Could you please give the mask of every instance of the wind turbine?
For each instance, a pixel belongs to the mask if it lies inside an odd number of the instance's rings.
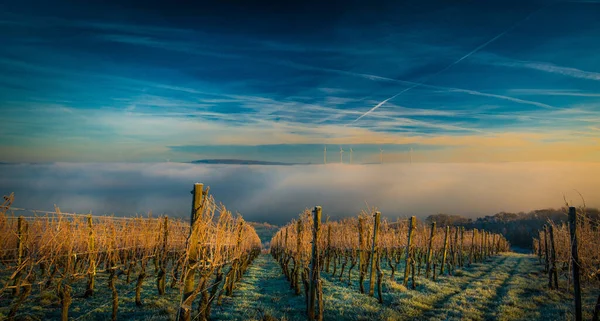
[[[380,162],[382,165],[383,161],[383,152],[384,150],[380,148]]]
[[[340,163],[343,163],[343,155],[344,151],[342,147],[340,145]]]
[[[350,164],[354,163],[353,162],[353,150],[354,149],[350,148]]]
[[[326,144],[324,147],[324,164],[328,163],[327,162],[327,158],[326,155],[327,151]]]

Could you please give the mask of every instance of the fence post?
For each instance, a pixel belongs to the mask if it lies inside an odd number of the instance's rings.
[[[158,277],[157,286],[159,295],[165,295],[166,271],[166,267],[168,256],[168,247],[167,249],[168,241],[168,216],[164,216],[163,230],[162,249],[160,256]]]
[[[411,251],[413,232],[416,227],[416,217],[412,216],[409,221],[408,239],[407,242],[406,255],[405,270],[403,283],[406,287],[408,284],[410,269],[410,261],[412,260]]]
[[[359,216],[358,221],[359,243],[359,287],[360,293],[364,293],[364,288],[365,266],[366,264],[365,260],[364,239],[363,231],[364,231],[363,223],[363,218]]]
[[[315,314],[315,303],[317,296],[322,297],[317,293],[317,289],[319,289],[320,277],[320,269],[318,241],[320,232],[322,209],[320,206],[316,206],[313,211],[314,218],[313,231],[312,253],[311,264],[309,290],[309,294],[308,317],[310,321],[317,320],[322,320],[322,316],[319,312],[316,316]]]
[[[327,241],[326,260],[326,271],[328,274],[330,270],[330,266],[331,248],[331,225],[327,225]]]
[[[468,266],[470,267],[473,262],[473,257],[475,244],[475,240],[477,232],[477,229],[474,228],[472,231],[472,236],[470,249],[469,254],[469,259]]]
[[[201,213],[203,205],[203,184],[199,183],[195,183],[194,186],[192,207],[190,221],[190,233],[188,239],[188,244],[187,249],[188,253],[187,266],[185,266],[186,272],[184,276],[184,284],[183,295],[179,312],[178,319],[186,321],[191,319],[191,302],[187,302],[190,297],[193,293],[195,288],[195,276],[196,268],[195,266],[199,258],[198,246],[197,223],[198,217]]]
[[[464,266],[463,246],[464,240],[464,226],[461,226],[460,229],[460,238],[459,257],[459,264],[461,268]]]
[[[545,270],[546,272],[549,271],[549,258],[548,239],[548,229],[547,225],[545,225],[543,226],[544,232],[544,239],[545,257]]]
[[[542,262],[542,248],[541,239],[541,235],[538,231],[538,253],[539,263],[541,266]]]
[[[480,261],[483,262],[485,258],[484,255],[484,242],[486,234],[486,232],[483,228],[481,232],[480,249]]]
[[[302,268],[302,260],[301,245],[302,239],[301,237],[303,229],[301,220],[297,220],[297,228],[296,251],[296,258],[294,259],[295,285],[294,284],[295,290],[295,294],[298,295],[300,294],[300,283],[303,266]]]
[[[551,223],[549,226],[550,230],[551,255],[551,267],[549,273],[549,285],[551,289],[558,289],[558,272],[556,264],[556,255],[555,244],[554,231],[554,227]]]
[[[458,264],[457,260],[458,250],[458,243],[459,227],[454,227],[455,231],[452,254],[453,256],[452,260],[453,270]]]
[[[426,261],[426,278],[429,278],[430,273],[431,269],[432,249],[434,234],[435,234],[436,222],[432,222],[430,236],[428,246]]]
[[[449,231],[450,227],[446,225],[445,234],[444,244],[443,253],[441,267],[439,275],[442,275],[444,272],[444,268],[447,256],[447,252],[449,235]]]
[[[374,284],[375,269],[374,265],[376,261],[375,255],[377,255],[376,249],[378,250],[376,246],[378,230],[379,230],[380,218],[381,213],[377,211],[374,215],[375,219],[374,224],[374,229],[372,247],[371,251],[370,264],[370,271],[369,292],[369,296],[374,296],[374,290],[375,282]]]
[[[18,228],[17,235],[17,265],[19,268],[22,263],[24,254],[24,220],[23,216],[18,216],[17,227]],[[14,296],[19,296],[21,289],[20,283],[21,285],[21,270],[19,270],[15,276],[13,284],[15,287],[12,292]]]
[[[575,307],[575,311],[576,321],[582,321],[582,309],[580,280],[579,267],[578,249],[577,226],[577,215],[575,207],[569,207],[569,222],[571,242],[571,256],[573,271],[574,289]]]
[[[87,288],[84,294],[85,298],[92,296],[94,292],[96,271],[96,256],[94,252],[95,248],[93,232],[92,215],[91,217],[91,213],[87,218],[88,230],[88,257],[90,266],[89,267]]]

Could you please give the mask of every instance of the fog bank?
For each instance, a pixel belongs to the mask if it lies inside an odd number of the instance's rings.
[[[588,206],[599,207],[600,163],[490,163],[436,164],[432,163],[367,165],[339,165],[256,166],[238,165],[202,165],[171,163],[57,163],[52,164],[24,164],[0,165],[0,192],[4,195],[15,192],[15,207],[49,210],[56,204],[63,210],[83,213],[129,215],[147,212],[189,217],[192,183],[201,182],[209,186],[214,197],[233,211],[239,211],[246,220],[282,224],[294,217],[305,208],[317,205],[323,206],[324,214],[335,217],[355,215],[368,204],[378,207],[386,217],[425,216],[438,213],[460,214],[469,217],[491,215],[501,211],[517,212],[563,205],[563,194],[578,205],[582,203],[574,188],[582,193]]]

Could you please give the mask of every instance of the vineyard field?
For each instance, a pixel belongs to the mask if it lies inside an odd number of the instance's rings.
[[[437,281],[425,280],[418,284],[416,290],[408,290],[397,282],[386,280],[383,287],[384,303],[380,304],[376,298],[359,293],[356,283],[351,287],[326,273],[322,273],[325,308],[323,320],[572,320],[572,295],[562,291],[547,291],[547,279],[536,257],[532,255],[509,253],[503,253],[485,263],[475,263],[471,267],[459,271],[453,276],[440,276]],[[294,294],[276,261],[264,254],[257,258],[240,283],[238,290],[227,304],[215,309],[213,317],[217,320],[306,320],[304,298]],[[584,305],[589,312],[596,298],[591,291],[584,295]],[[586,313],[583,319],[590,320],[592,314]],[[358,271],[353,276],[357,281]]]
[[[453,276],[442,276],[436,281],[425,280],[415,291],[408,290],[396,282],[386,280],[384,284],[384,303],[383,307],[375,298],[356,292],[357,284],[351,287],[324,273],[324,300],[327,304],[324,320],[458,320],[462,319],[483,320],[572,320],[571,295],[561,291],[547,291],[547,279],[536,257],[532,255],[506,253],[492,259],[488,264],[475,263],[472,267],[460,271]],[[211,320],[306,320],[304,298],[294,294],[276,261],[268,254],[261,254],[244,275],[232,297],[224,297],[222,305],[213,307]],[[121,297],[119,305],[119,316],[126,320],[175,320],[180,297],[178,289],[167,289],[166,295],[162,297],[151,295],[144,299],[144,307],[135,306],[135,291]],[[111,313],[111,292],[105,287],[100,287],[92,299],[74,298],[71,311],[74,320],[93,309],[97,310],[79,320],[105,320]],[[22,320],[55,320],[60,318],[60,311],[54,303],[57,299],[53,291],[45,291],[39,301],[28,301],[23,307]],[[584,306],[593,306],[595,297],[589,292],[584,298]],[[123,283],[116,285],[120,293],[126,293],[134,287]],[[153,293],[155,286],[151,281],[144,285],[143,293]],[[107,277],[98,274],[98,284],[107,283]],[[74,292],[80,292],[85,288],[83,283],[80,289],[74,288]],[[8,308],[1,308],[0,313],[6,315]],[[585,319],[591,318],[588,312]]]
[[[223,205],[217,205],[202,184],[195,184],[191,222],[165,217],[114,217],[64,213],[60,211],[35,212],[33,216],[14,215],[23,209],[10,207],[14,195],[6,196],[0,217],[1,269],[0,318],[10,320],[246,320],[269,321],[310,320],[577,320],[573,307],[575,282],[571,277],[571,251],[568,225],[548,225],[534,238],[531,253],[514,253],[504,235],[481,230],[419,221],[414,217],[389,220],[374,208],[341,220],[321,222],[322,207],[304,210],[298,218],[281,227],[265,223],[245,222],[241,216],[234,217]],[[584,210],[571,207],[568,215],[578,222],[573,234],[584,241],[578,251],[582,283],[581,294],[582,320],[594,320],[600,293],[596,285],[598,258],[591,245],[597,242],[597,223],[586,216]]]

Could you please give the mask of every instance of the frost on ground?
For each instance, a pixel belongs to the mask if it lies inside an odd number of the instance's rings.
[[[443,276],[434,281],[417,278],[417,290],[408,290],[401,284],[402,273],[396,273],[396,280],[386,280],[383,287],[383,304],[378,304],[377,299],[358,292],[358,274],[354,268],[350,287],[346,277],[341,281],[327,273],[322,273],[325,309],[324,320],[572,320],[572,295],[565,290],[566,282],[562,283],[562,290],[547,290],[547,275],[543,273],[536,257],[524,254],[504,253],[483,264],[474,264],[469,268],[456,271],[454,276]],[[239,285],[236,294],[220,307],[214,310],[213,317],[217,320],[306,320],[304,296],[295,296],[277,263],[269,255],[262,255],[255,262]],[[584,288],[584,319],[591,319],[591,314],[598,290]]]
[[[416,290],[408,290],[401,284],[402,272],[396,274],[395,280],[389,280],[390,271],[382,264],[386,279],[383,286],[383,304],[378,303],[377,298],[359,293],[357,268],[353,270],[349,286],[346,271],[344,278],[340,282],[339,273],[334,277],[330,273],[322,272],[325,310],[323,320],[572,320],[572,295],[566,291],[567,280],[561,280],[561,290],[547,290],[548,279],[536,257],[524,254],[504,253],[481,264],[474,264],[469,268],[455,271],[454,276],[443,276],[434,281],[418,278]],[[222,305],[213,305],[211,320],[306,320],[304,295],[296,296],[282,273],[278,264],[267,254],[262,254],[253,263],[236,287],[232,297],[223,297]],[[145,283],[142,298],[145,306],[137,307],[134,301],[134,284],[125,284],[124,279],[119,282],[119,319],[134,320],[175,320],[180,297],[178,289],[168,289],[166,297],[157,296],[153,277],[149,277]],[[96,294],[87,300],[76,296],[70,309],[70,317],[82,320],[110,320],[111,300],[104,275],[98,275]],[[18,314],[17,320],[55,320],[60,318],[58,299],[52,290],[48,289],[35,298],[28,300]],[[599,289],[584,288],[583,299],[584,319],[590,320]],[[7,291],[0,299],[0,320],[6,316],[11,302],[10,295]],[[82,293],[86,282],[80,283],[82,288],[75,287],[73,292]]]

